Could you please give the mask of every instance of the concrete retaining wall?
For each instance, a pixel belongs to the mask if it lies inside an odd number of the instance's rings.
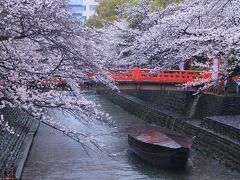
[[[148,90],[126,90],[121,92],[132,95],[138,98],[156,105],[163,105],[167,107],[172,108],[176,111],[185,115],[188,116],[190,112],[196,97],[193,94],[193,92],[185,91],[165,91],[167,90],[160,91],[152,90],[154,91]],[[240,97],[223,96],[219,96],[210,94],[202,94],[197,101],[196,108],[194,116],[198,118],[202,118],[207,116],[222,115],[229,115],[240,114]]]
[[[186,110],[191,100],[192,98],[193,100],[192,94],[191,92],[173,91],[165,91],[139,90],[137,91],[124,91],[124,93],[130,94],[139,98],[145,101],[150,102],[157,105],[163,105],[167,107],[172,108],[179,112],[184,113],[184,114],[187,113]]]
[[[28,151],[26,155],[26,148],[29,151],[32,141],[31,137],[30,139],[28,134],[32,134],[32,138],[37,130],[39,122],[30,118],[30,116],[26,113],[16,108],[15,109],[9,108],[5,108],[2,112],[5,118],[8,122],[11,128],[13,128],[15,133],[13,135],[8,132],[8,131],[1,129],[0,130],[0,177],[4,176],[3,174],[7,172],[12,171],[13,174],[16,179],[20,179],[22,170],[28,154]]]
[[[208,94],[205,94],[201,96],[197,105],[196,114],[197,117],[202,117],[218,115],[231,115],[240,114],[240,97],[232,96],[220,96]]]
[[[14,162],[17,158],[18,152],[23,141],[25,136],[27,133],[32,123],[32,121],[27,115],[23,113],[18,109],[12,109],[8,108],[3,111],[4,116],[7,121],[12,128],[14,129],[15,133],[16,134],[11,135],[8,131],[4,130],[1,130],[1,146],[0,161],[2,165],[4,163],[2,162],[10,161]]]

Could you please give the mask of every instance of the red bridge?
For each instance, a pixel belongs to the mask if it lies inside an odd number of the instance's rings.
[[[198,82],[202,80],[206,80],[211,78],[211,73],[208,71],[185,70],[170,70],[159,72],[152,72],[152,69],[142,68],[113,68],[108,70],[111,77],[115,80],[119,82],[134,82],[143,83],[147,82],[160,83],[169,83],[167,82],[174,83]],[[43,80],[43,84],[48,84],[57,83],[62,84],[66,82],[62,80],[57,78],[51,78],[49,79],[45,79]],[[220,90],[222,83],[220,83],[218,87],[220,93]],[[3,85],[0,80],[0,87],[3,86]],[[89,75],[92,76],[93,74]]]
[[[169,70],[161,72],[156,72],[158,73],[151,72],[151,69],[141,68],[126,68],[128,69],[122,68],[117,68],[113,69],[109,70],[110,75],[114,80],[118,81],[122,81],[143,82],[174,82],[181,83],[192,82],[197,81],[201,79],[208,79],[211,77],[211,73],[207,71],[184,70]]]
[[[207,71],[184,70],[169,70],[161,72],[157,72],[157,73],[152,72],[151,73],[152,69],[142,68],[116,68],[112,69],[109,69],[109,73],[112,78],[117,81],[141,82],[160,82],[158,83],[165,82],[174,82],[178,83],[195,82],[201,79],[208,79],[211,77],[211,73]],[[48,78],[48,79],[41,80],[43,84],[56,83],[62,83],[66,82],[58,78]],[[0,81],[0,87],[4,86],[2,81]],[[93,74],[92,73],[89,77],[93,76]]]

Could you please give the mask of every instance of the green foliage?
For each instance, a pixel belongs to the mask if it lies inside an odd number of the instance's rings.
[[[163,7],[171,3],[177,3],[181,1],[179,0],[154,0],[154,4],[159,7],[159,6],[162,7]]]
[[[85,25],[90,27],[91,26],[98,28],[102,28],[103,26],[103,24],[99,21],[103,20],[110,21],[108,22],[113,22],[119,18],[118,16],[117,9],[120,6],[125,3],[127,3],[133,6],[137,5],[139,1],[140,0],[101,0],[99,5],[96,10],[96,15],[95,15],[85,22]],[[157,9],[159,7],[166,6],[167,4],[180,2],[180,0],[152,0],[153,4],[153,10]],[[128,15],[126,14],[122,14],[124,15],[120,18],[127,18]]]
[[[88,20],[86,21],[85,25],[88,26],[93,26],[97,28],[99,28],[103,27],[102,23],[98,20],[104,20],[112,22],[118,19],[117,14],[118,16],[116,9],[117,11],[117,7],[125,3],[133,3],[133,0],[101,0],[101,1],[99,5],[96,10],[96,15],[92,17]]]
[[[103,25],[100,21],[100,20],[99,16],[95,15],[90,18],[85,22],[85,26],[99,28],[103,28]]]

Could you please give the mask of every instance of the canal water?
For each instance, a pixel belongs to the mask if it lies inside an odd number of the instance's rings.
[[[95,139],[100,147],[95,147],[88,139],[84,139],[85,142],[92,150],[85,151],[79,143],[62,134],[62,133],[43,124],[41,124],[36,136],[28,159],[22,177],[23,180],[106,180],[137,180],[141,179],[180,180],[240,180],[240,174],[227,168],[216,161],[206,157],[197,151],[192,150],[191,157],[194,166],[192,171],[184,171],[162,170],[156,168],[146,163],[129,151],[127,141],[126,129],[144,122],[128,113],[118,106],[114,104],[92,91],[85,94],[90,99],[101,105],[100,109],[110,114],[114,123],[110,125],[94,120],[88,120],[88,123],[75,119],[72,115],[58,111],[53,111],[52,114],[62,123],[70,127],[74,128],[79,132],[84,132],[91,138]]]

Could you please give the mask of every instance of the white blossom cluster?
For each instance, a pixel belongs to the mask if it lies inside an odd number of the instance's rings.
[[[1,113],[0,118],[0,127],[2,130],[6,130],[7,131],[11,134],[13,134],[11,135],[15,134],[14,130],[9,124],[6,120],[5,122],[3,115]]]
[[[106,58],[100,47],[97,40],[97,33],[91,29],[82,27],[82,23],[73,18],[69,12],[68,1],[64,0],[0,0],[0,103],[1,109],[8,105],[21,108],[32,115],[42,119],[50,118],[46,114],[48,108],[61,108],[66,110],[75,112],[78,116],[84,115],[89,116],[99,116],[101,113],[95,110],[96,105],[83,97],[80,85],[90,79],[98,83],[102,83],[114,88],[113,80],[108,75],[106,67],[105,69]],[[64,94],[60,92],[52,90],[44,92],[35,87],[43,79],[47,79],[52,77],[56,77],[66,82],[71,88],[73,96]],[[87,73],[91,73],[94,75],[89,77]]]
[[[111,26],[105,27],[106,34],[102,36],[111,40],[111,50],[117,49],[116,53],[120,55],[127,51],[126,56],[122,56],[117,59],[117,65],[127,65],[131,64],[141,66],[162,69],[171,68],[189,59],[194,56],[206,57],[213,60],[219,58],[223,67],[224,73],[233,71],[239,65],[240,59],[240,0],[184,0],[179,3],[174,3],[156,10],[152,10],[149,0],[141,0],[137,6],[125,6],[125,11],[128,15],[127,19],[122,20],[124,26],[118,26],[122,24],[118,22]],[[126,47],[122,49],[116,48],[124,42],[131,36],[131,41],[125,45]],[[119,29],[110,34],[109,33],[117,24]],[[126,39],[123,34],[128,36]]]

